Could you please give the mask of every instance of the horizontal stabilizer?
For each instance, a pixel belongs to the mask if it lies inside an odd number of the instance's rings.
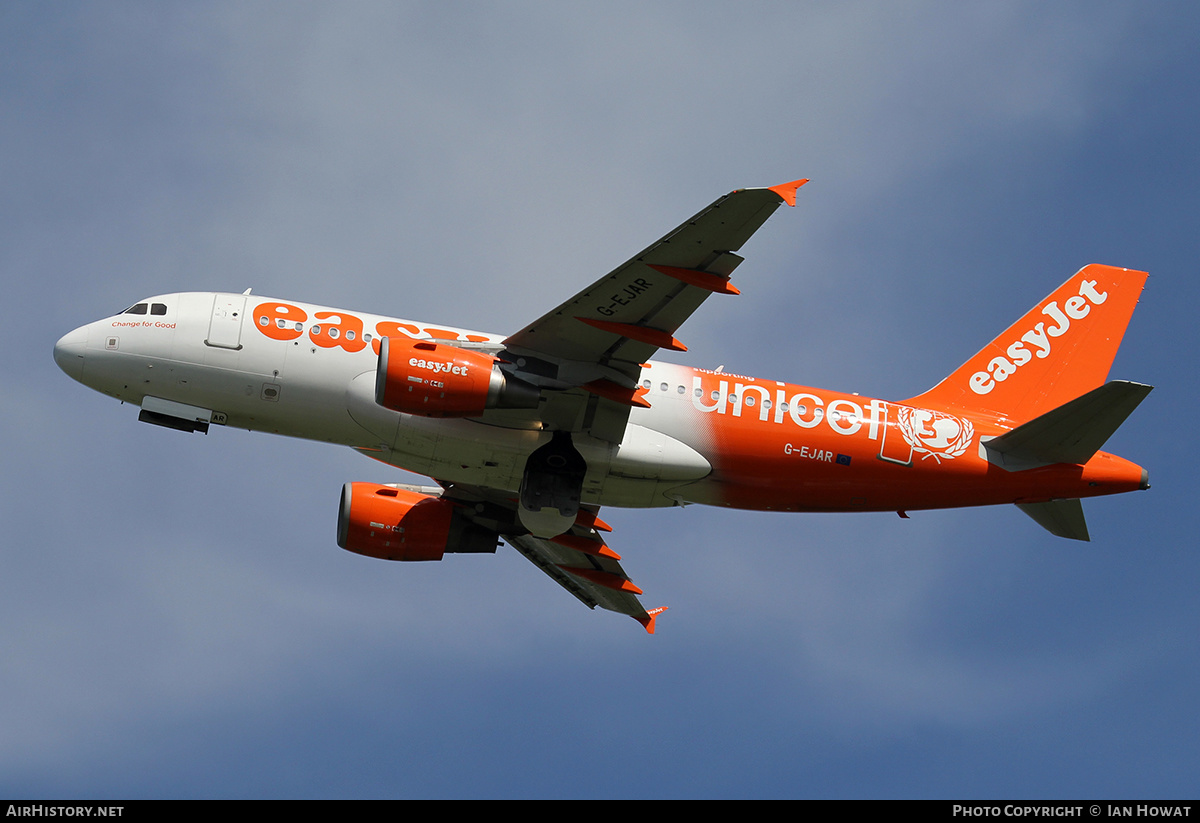
[[[1052,534],[1066,538],[1084,541],[1090,541],[1089,535],[1080,500],[1076,498],[1056,500],[1040,503],[1022,504],[1018,502],[1017,507]]]
[[[989,459],[1007,469],[1018,470],[1059,463],[1086,464],[1149,393],[1153,387],[1126,381],[1112,381],[1033,419],[1007,433],[984,442]]]

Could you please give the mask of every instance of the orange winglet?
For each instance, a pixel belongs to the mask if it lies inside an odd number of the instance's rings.
[[[607,572],[586,568],[581,568],[559,565],[558,567],[564,571],[610,589],[638,594],[643,594],[643,591],[626,578]]]
[[[598,329],[622,336],[639,342],[674,351],[687,351],[687,348],[670,334],[661,330],[631,324],[581,317],[577,316],[576,319]]]
[[[655,622],[658,615],[668,609],[668,607],[658,607],[649,610],[642,616],[633,615],[632,617],[644,626],[649,634],[655,634]]]
[[[735,295],[740,294],[739,290],[730,283],[727,278],[714,273],[665,265],[647,264],[649,268],[671,277],[714,293]]]
[[[550,538],[550,542],[588,554],[610,558],[616,560],[621,560],[620,556],[612,550],[601,540],[596,540],[585,537],[568,534],[564,534]]]
[[[644,408],[650,408],[651,404],[642,397],[649,391],[645,387],[626,388],[613,381],[602,378],[580,386],[583,389],[591,393],[626,405]]]
[[[790,206],[795,206],[796,195],[797,189],[810,181],[807,179],[802,179],[771,187],[768,189],[780,196],[785,203]]]

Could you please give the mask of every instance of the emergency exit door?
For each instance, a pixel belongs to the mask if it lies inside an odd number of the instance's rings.
[[[241,348],[240,337],[246,299],[245,295],[236,295],[216,294],[214,300],[209,331],[205,343],[210,346],[237,350]]]

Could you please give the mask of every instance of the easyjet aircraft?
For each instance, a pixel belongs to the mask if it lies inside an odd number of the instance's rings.
[[[896,402],[650,360],[659,348],[685,352],[676,331],[709,295],[737,295],[730,276],[743,259],[736,253],[782,202],[793,206],[801,180],[771,188],[740,190],[725,196],[569,300],[513,334],[494,335],[242,293],[179,293],[147,298],[119,314],[78,328],[57,341],[54,359],[69,376],[100,392],[141,407],[140,421],[206,434],[212,423],[343,444],[377,460],[436,479],[437,486],[345,484],[337,524],[337,544],[355,553],[391,560],[439,560],[445,552],[493,552],[503,539],[585,604],[630,615],[653,633],[657,609],[646,611],[618,556],[601,535],[611,529],[596,513],[601,506],[650,507],[696,503],[772,511],[895,511],[1013,503],[1055,535],[1088,540],[1080,498],[1149,488],[1145,469],[1099,449],[1152,388],[1106,378],[1147,274],[1098,264],[1085,267],[930,391]]]

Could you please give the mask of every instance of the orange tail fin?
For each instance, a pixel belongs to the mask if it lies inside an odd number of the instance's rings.
[[[931,390],[903,402],[910,405],[995,415],[998,419],[1021,423],[1074,399],[1104,383],[1148,274],[1140,271],[1094,264],[1086,266]]]

